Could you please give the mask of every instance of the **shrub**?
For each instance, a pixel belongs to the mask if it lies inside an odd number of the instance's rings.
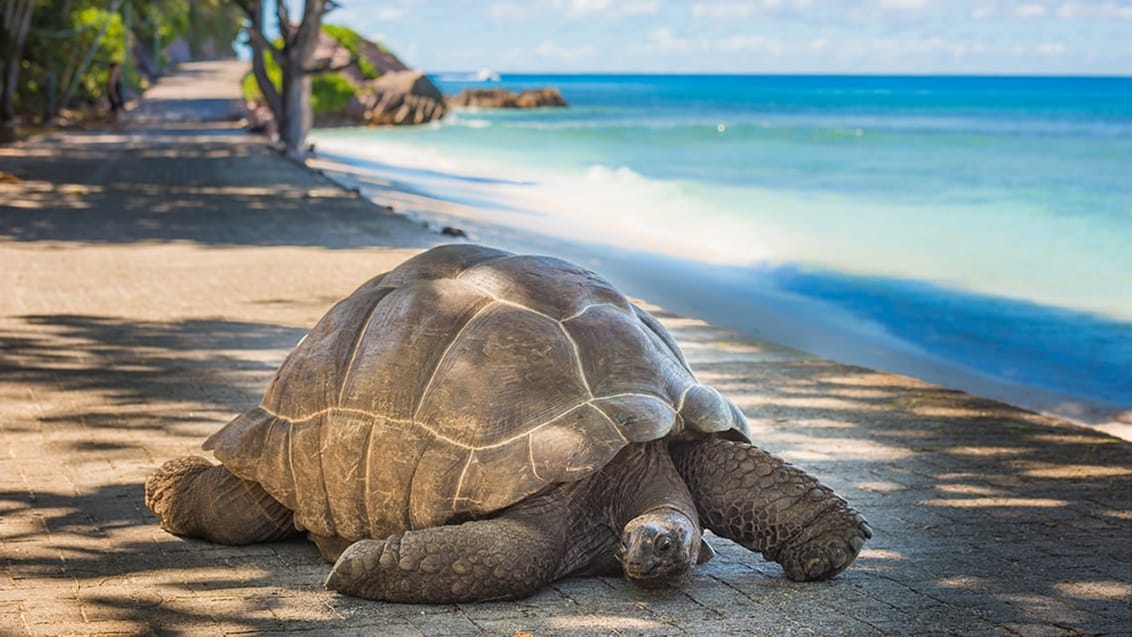
[[[360,71],[366,79],[376,79],[382,73],[363,57],[362,52],[364,40],[360,34],[347,27],[338,25],[323,25],[323,31],[334,38],[345,48],[349,51]],[[378,44],[380,50],[388,52],[385,48]]]
[[[356,92],[355,87],[346,79],[335,73],[321,73],[312,78],[311,108],[314,115],[332,114],[344,110]],[[253,101],[263,97],[253,73],[250,73],[242,79],[242,93],[245,101]],[[268,76],[276,88],[281,91],[282,71],[269,52],[265,54],[265,65]],[[280,46],[281,42],[276,41],[276,45]]]

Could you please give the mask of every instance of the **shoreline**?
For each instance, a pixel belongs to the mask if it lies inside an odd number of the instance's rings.
[[[307,163],[347,189],[357,189],[363,197],[436,231],[448,226],[465,231],[469,241],[486,243],[514,251],[550,254],[580,263],[606,277],[631,297],[644,299],[667,310],[731,330],[776,349],[793,351],[798,358],[825,360],[910,378],[983,397],[1132,442],[1132,409],[1099,400],[1093,400],[1001,380],[925,353],[885,332],[883,328],[826,302],[774,289],[752,287],[721,266],[598,243],[500,222],[500,215],[483,214],[492,206],[506,205],[481,198],[464,201],[448,200],[416,189],[398,179],[398,173],[409,169],[389,163],[383,172],[370,165],[367,170],[336,157],[315,155]]]

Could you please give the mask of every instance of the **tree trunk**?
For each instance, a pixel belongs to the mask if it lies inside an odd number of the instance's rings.
[[[321,30],[322,17],[333,3],[326,0],[305,0],[302,22],[297,25],[291,23],[286,2],[276,2],[276,11],[283,48],[274,47],[266,38],[263,31],[263,3],[259,0],[235,0],[249,18],[248,32],[253,51],[253,71],[265,100],[275,119],[280,137],[288,156],[301,161],[306,156],[306,137],[312,123],[310,63],[313,57]],[[265,49],[270,51],[282,72],[282,89],[278,92],[268,79],[263,59]]]
[[[302,160],[306,154],[305,140],[313,119],[311,105],[311,76],[301,71],[301,65],[298,72],[284,73],[282,103],[283,101],[283,116],[279,121],[279,135],[285,146],[287,155],[295,159]]]
[[[265,49],[270,47],[263,34],[263,4],[258,0],[253,0],[240,5],[248,15],[249,23],[247,30],[252,50],[252,71],[264,100],[274,117],[278,126],[282,120],[283,106],[282,97],[268,76],[266,68],[265,55]]]
[[[14,140],[16,136],[15,117],[15,102],[23,47],[29,30],[34,0],[8,0],[0,14],[0,143]]]

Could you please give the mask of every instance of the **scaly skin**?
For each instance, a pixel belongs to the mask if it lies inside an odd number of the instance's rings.
[[[698,507],[702,523],[716,534],[733,540],[781,564],[787,576],[794,580],[820,580],[832,577],[851,564],[872,532],[864,518],[830,489],[802,470],[749,444],[711,439],[702,441],[676,443],[670,446],[670,452]]]
[[[145,482],[145,504],[160,521],[163,529],[177,535],[203,538],[220,544],[237,545],[279,540],[297,533],[292,521],[292,512],[270,496],[257,483],[236,477],[221,465],[213,465],[204,458],[191,456],[168,461]]]
[[[559,522],[556,528],[529,516],[505,517],[407,532],[381,540],[359,540],[344,551],[334,566],[326,582],[326,588],[357,597],[396,602],[419,603],[451,603],[523,598],[530,595],[554,579],[556,568],[565,550],[565,526]]]
[[[598,473],[573,483],[559,484],[510,508],[496,518],[406,532],[381,540],[359,540],[340,555],[325,585],[332,590],[357,597],[407,603],[448,603],[523,598],[554,580],[574,574],[618,573],[622,570],[616,554],[619,542],[626,545],[622,559],[649,567],[633,581],[643,585],[677,585],[695,563],[700,547],[700,531],[695,507],[662,442],[628,446]],[[661,554],[651,551],[656,537],[673,530],[671,546]],[[644,530],[640,537],[622,532],[627,524]],[[636,539],[649,543],[643,551]]]

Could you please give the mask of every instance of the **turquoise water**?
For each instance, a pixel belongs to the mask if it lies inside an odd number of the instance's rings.
[[[431,195],[495,210],[496,220],[578,239],[668,254],[725,268],[728,278],[833,304],[926,353],[995,379],[1132,409],[1132,78],[1058,78],[671,76],[512,76],[501,78],[508,88],[557,86],[572,107],[534,111],[459,111],[442,124],[402,130],[328,130],[315,134],[321,152],[369,159]],[[447,94],[478,84],[443,75],[435,78]]]

